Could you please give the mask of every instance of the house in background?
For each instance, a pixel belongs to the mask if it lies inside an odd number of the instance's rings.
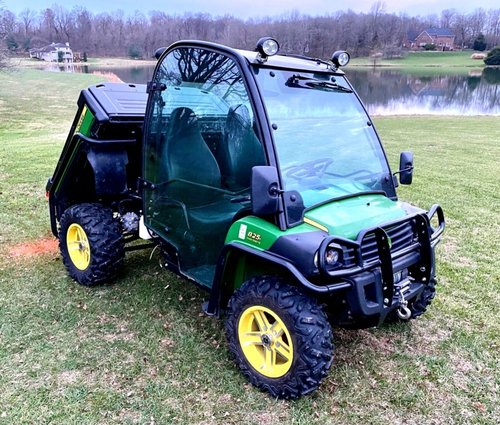
[[[437,50],[446,51],[454,49],[455,36],[451,30],[444,28],[428,28],[420,33],[415,39],[413,43],[413,48],[422,48],[428,44],[432,44],[436,46]]]
[[[59,62],[59,52],[62,52],[62,63],[73,63],[73,53],[68,43],[53,43],[49,45],[41,48],[35,49],[30,49],[30,57],[33,58],[38,58],[36,59],[52,62]]]
[[[419,34],[419,32],[415,31],[408,31],[408,33],[406,34],[402,44],[404,48],[416,50],[417,48],[416,42],[416,39]]]

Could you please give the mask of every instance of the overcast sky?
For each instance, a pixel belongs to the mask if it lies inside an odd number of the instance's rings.
[[[196,12],[209,13],[216,16],[228,14],[241,18],[246,18],[268,16],[276,16],[292,10],[296,10],[303,14],[318,15],[344,10],[351,9],[356,12],[368,12],[376,0],[357,0],[353,2],[340,2],[329,0],[232,0],[169,0],[124,0],[116,1],[94,0],[47,0],[0,0],[5,8],[17,14],[24,9],[29,8],[37,11],[50,7],[54,4],[59,4],[70,10],[75,5],[82,5],[94,13],[109,12],[122,9],[127,15],[139,10],[146,15],[149,10],[160,10],[170,14],[181,14],[185,12]],[[384,0],[385,11],[389,13],[405,13],[411,16],[421,15],[438,14],[444,9],[455,9],[462,13],[468,13],[479,7],[487,9],[500,7],[498,0],[479,0],[475,1],[467,0]]]

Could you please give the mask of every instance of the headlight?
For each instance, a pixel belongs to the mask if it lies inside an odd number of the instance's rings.
[[[332,240],[334,238],[325,238],[322,242],[314,258],[314,263],[321,273],[322,272],[326,273],[345,268],[344,259],[344,254],[345,246],[336,242]]]
[[[333,265],[337,263],[339,259],[339,252],[333,249],[328,249],[325,254],[325,260],[328,265]]]
[[[328,246],[325,252],[325,256],[324,260],[326,265],[330,267],[340,267],[342,264],[342,257],[343,257],[341,248],[339,246],[331,247],[333,246]]]

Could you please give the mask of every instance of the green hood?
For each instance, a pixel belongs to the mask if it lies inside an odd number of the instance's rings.
[[[310,210],[305,213],[305,221],[308,223],[324,229],[328,229],[329,234],[344,237],[352,240],[356,238],[358,234],[362,229],[379,225],[405,216],[407,214],[399,202],[393,201],[382,195],[378,195],[370,194],[331,202],[317,207]]]

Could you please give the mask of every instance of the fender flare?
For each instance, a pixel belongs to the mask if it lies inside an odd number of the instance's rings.
[[[237,252],[246,255],[255,257],[279,268],[289,275],[291,275],[298,286],[314,294],[330,294],[338,291],[350,289],[352,285],[350,282],[342,282],[333,284],[317,285],[311,282],[290,262],[267,251],[258,251],[247,246],[236,242],[231,242],[225,245],[219,257],[212,287],[210,293],[209,301],[205,304],[204,309],[205,313],[211,316],[219,316],[231,294],[227,292],[227,285],[224,285],[224,277],[227,264],[227,260],[231,253]]]
[[[126,167],[128,163],[128,155],[125,148],[118,146],[109,146],[97,144],[89,144],[87,148],[87,159],[92,168],[94,175],[95,192],[97,197],[106,196],[111,196],[123,193],[127,188],[127,172]]]

